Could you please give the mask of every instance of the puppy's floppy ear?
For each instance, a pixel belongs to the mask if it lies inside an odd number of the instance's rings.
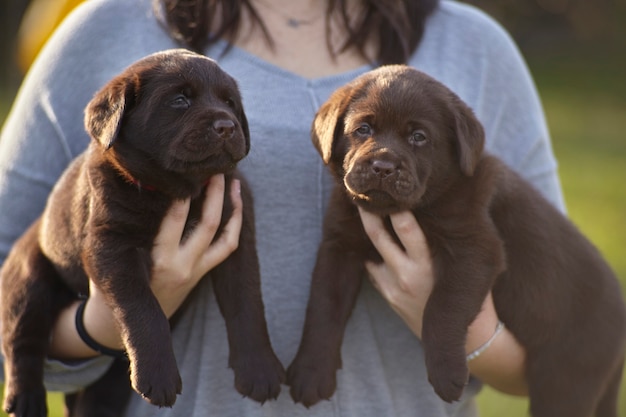
[[[86,130],[92,138],[98,141],[105,149],[109,149],[117,138],[124,114],[134,100],[135,89],[134,85],[140,81],[134,77],[125,78],[120,76],[112,80],[100,90],[95,95],[88,104],[85,110],[85,117],[84,121]]]
[[[316,115],[313,122],[311,132],[311,138],[314,145],[322,157],[325,164],[328,164],[332,159],[337,139],[343,135],[344,123],[344,118],[353,94],[354,87],[349,84],[335,91],[328,100],[321,106]]]
[[[485,139],[485,135],[483,127],[469,107],[458,98],[453,104],[452,111],[454,115],[456,139],[456,144],[461,172],[467,176],[472,176],[479,161],[483,151]]]

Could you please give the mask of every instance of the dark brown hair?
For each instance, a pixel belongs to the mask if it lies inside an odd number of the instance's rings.
[[[347,11],[346,0],[328,0],[326,15],[327,39],[329,39],[329,18],[336,13],[340,15],[349,35],[341,51],[354,47],[368,61],[378,64],[393,64],[406,63],[410,56],[416,49],[422,37],[426,19],[435,8],[440,0],[363,0],[362,18],[352,24]],[[154,0],[154,7],[158,10],[170,35],[185,47],[201,53],[206,48],[222,38],[234,43],[241,28],[241,15],[244,8],[249,12],[254,23],[260,26],[269,44],[273,45],[272,39],[250,0]],[[367,56],[365,46],[371,34],[377,34],[379,48],[375,57]],[[212,17],[219,13],[218,25],[212,27]]]

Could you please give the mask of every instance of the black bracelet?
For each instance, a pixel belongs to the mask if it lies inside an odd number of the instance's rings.
[[[122,357],[126,357],[126,352],[123,350],[112,349],[104,346],[95,341],[87,332],[84,326],[83,319],[84,311],[87,300],[82,300],[77,309],[75,319],[75,324],[77,332],[83,342],[92,349],[100,354],[118,358]]]

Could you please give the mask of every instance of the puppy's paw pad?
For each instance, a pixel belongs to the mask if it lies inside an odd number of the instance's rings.
[[[235,374],[235,387],[242,395],[262,404],[266,401],[277,398],[281,389],[281,384],[285,382],[286,374],[283,366],[273,353],[260,358],[254,358],[243,361],[234,361],[231,364]]]
[[[433,372],[429,372],[429,381],[440,398],[447,402],[451,402],[459,400],[469,379],[469,372],[465,364],[462,366],[453,367],[449,366],[442,367]]]
[[[6,413],[13,417],[46,417],[47,415],[46,393],[44,388],[39,388],[16,394],[8,394],[5,398],[3,407]]]
[[[177,395],[181,393],[182,389],[182,383],[180,379],[177,382],[166,384],[160,382],[158,383],[147,383],[137,386],[133,385],[136,391],[146,400],[153,405],[161,407],[172,407],[176,401]]]
[[[309,366],[305,365],[303,361],[296,359],[289,368],[287,372],[287,383],[290,387],[290,394],[294,402],[303,404],[307,409],[322,400],[329,400],[336,390],[336,372],[338,368],[333,366],[325,366],[321,363],[313,364]]]
[[[164,407],[171,407],[175,402],[178,394],[182,393],[182,380],[176,367],[167,371],[162,367],[156,367],[156,372],[154,371],[147,373],[143,372],[131,372],[131,377],[133,389],[139,393],[142,397],[155,406]]]

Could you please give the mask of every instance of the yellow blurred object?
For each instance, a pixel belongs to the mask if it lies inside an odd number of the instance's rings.
[[[84,0],[33,0],[28,7],[20,26],[17,38],[17,59],[20,69],[25,72],[29,67],[49,37],[66,15]]]

